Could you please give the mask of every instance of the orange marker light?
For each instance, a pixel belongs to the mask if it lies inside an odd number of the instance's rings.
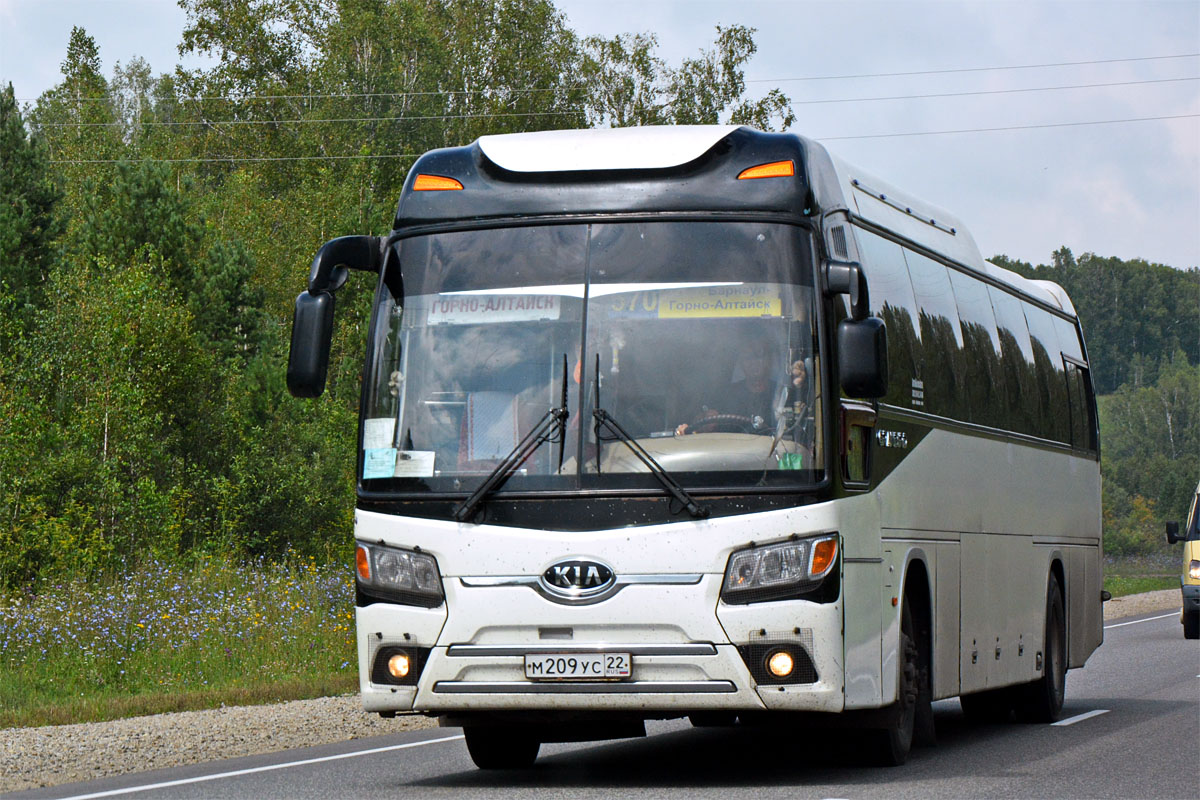
[[[413,191],[432,191],[461,190],[465,187],[457,180],[449,177],[421,174],[415,178],[413,185]]]
[[[778,177],[790,177],[795,175],[795,169],[793,161],[788,160],[768,163],[755,166],[742,171],[738,176],[738,180]]]
[[[827,539],[819,542],[815,545],[813,555],[812,566],[811,570],[813,575],[822,575],[833,563],[837,553],[837,539]]]
[[[370,569],[367,549],[360,545],[356,549],[356,564],[357,572],[360,578],[365,581],[370,581]]]

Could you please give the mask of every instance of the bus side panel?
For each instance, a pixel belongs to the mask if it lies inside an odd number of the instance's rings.
[[[944,542],[937,545],[934,593],[933,672],[932,692],[935,699],[958,696],[959,692],[960,616],[960,591],[959,586],[961,555],[961,543]]]
[[[830,505],[839,508],[837,524],[843,535],[844,559],[844,582],[843,591],[844,615],[845,708],[876,708],[884,701],[884,691],[881,687],[881,633],[883,621],[880,603],[880,587],[887,582],[887,564],[880,564],[879,508],[877,495],[862,495]]]

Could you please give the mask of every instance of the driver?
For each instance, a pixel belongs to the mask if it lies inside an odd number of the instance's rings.
[[[779,386],[773,375],[773,348],[766,339],[751,339],[742,342],[738,349],[737,363],[741,376],[726,388],[719,399],[704,406],[695,423],[697,431],[692,431],[688,423],[679,424],[675,431],[676,436],[708,429],[702,419],[730,415],[746,419],[747,431],[766,433],[772,432],[779,392]]]

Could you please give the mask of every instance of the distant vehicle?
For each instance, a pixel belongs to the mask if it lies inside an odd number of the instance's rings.
[[[1182,563],[1181,585],[1182,603],[1181,618],[1185,639],[1200,639],[1200,483],[1198,485],[1183,533],[1179,532],[1179,523],[1175,521],[1166,523],[1167,542],[1172,544],[1183,541],[1184,545]]]
[[[968,715],[1053,721],[1061,713],[1067,668],[1081,667],[1102,640],[1099,446],[1092,383],[1077,314],[1060,286],[1026,279],[984,261],[962,221],[834,157],[818,141],[738,127],[702,126],[504,134],[420,156],[409,173],[389,236],[337,238],[321,248],[297,303],[287,384],[297,397],[323,391],[337,291],[352,268],[378,273],[365,363],[357,467],[357,635],[362,699],[368,712],[429,714],[463,729],[471,756],[480,768],[529,767],[543,743],[643,736],[645,720],[688,716],[696,724],[850,725],[862,729],[863,751],[879,764],[902,764],[914,741],[933,741],[932,700],[960,696]]]

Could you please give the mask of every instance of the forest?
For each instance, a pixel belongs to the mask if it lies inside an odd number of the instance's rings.
[[[352,541],[356,415],[369,286],[352,280],[337,302],[339,319],[326,392],[317,402],[292,399],[283,386],[292,306],[317,246],[336,235],[386,232],[407,168],[426,149],[470,142],[480,135],[552,128],[657,124],[740,123],[781,131],[795,120],[788,97],[777,89],[748,100],[742,68],[755,52],[753,29],[717,26],[713,43],[696,57],[670,65],[659,56],[653,33],[580,38],[549,0],[351,0],[315,4],[278,0],[182,0],[188,19],[179,52],[211,55],[212,66],[157,75],[139,58],[104,72],[94,39],[78,27],[69,36],[59,84],[23,107],[9,84],[0,95],[0,589],[50,580],[119,575],[141,563],[172,563],[213,554],[243,558],[299,554],[323,563],[348,559]],[[1161,546],[1163,520],[1180,519],[1200,471],[1200,271],[1061,249],[1044,266],[994,258],[1009,269],[1063,284],[1080,310],[1100,398],[1106,547],[1114,553],[1147,553]]]

